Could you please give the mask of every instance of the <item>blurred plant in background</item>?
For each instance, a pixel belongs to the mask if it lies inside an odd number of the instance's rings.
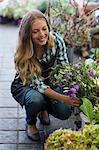
[[[3,23],[9,23],[9,21],[14,21],[14,24],[18,24],[19,26],[21,18],[29,11],[33,10],[34,9],[38,9],[42,11],[42,12],[46,11],[47,7],[47,2],[44,0],[40,1],[42,0],[34,1],[36,0],[20,0],[22,1],[18,0],[5,0],[1,3],[0,4],[0,22]]]
[[[99,5],[97,5],[97,7],[86,14],[86,13],[81,14],[78,6],[83,2],[84,5],[86,2],[86,5],[82,6],[84,10],[89,3],[89,1],[83,0],[80,1],[82,2],[79,2],[79,5],[74,7],[68,0],[58,0],[53,2],[53,1],[54,0],[50,1],[50,7],[49,12],[50,22],[52,30],[58,33],[62,36],[63,36],[65,43],[68,48],[73,48],[75,54],[80,56],[82,58],[88,58],[90,53],[90,49],[93,47],[94,47],[99,48],[99,42],[96,43],[95,41],[93,44],[92,40],[96,41],[97,37],[98,36],[98,40],[99,40],[99,36],[97,35],[98,33],[99,35],[99,25],[96,18],[99,17],[99,15],[95,17],[95,13],[98,9],[99,11]],[[74,1],[74,3],[79,1],[76,0],[72,0]],[[98,47],[97,46],[98,44]]]
[[[67,0],[60,0],[62,1],[58,0],[51,0],[50,5],[50,11],[49,9],[50,13],[50,20],[51,28],[55,31],[61,35],[65,34],[64,33],[67,29],[67,25],[71,15],[75,12],[75,9],[69,4]]]

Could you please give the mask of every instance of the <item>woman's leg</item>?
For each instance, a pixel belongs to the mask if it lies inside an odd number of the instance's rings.
[[[36,120],[36,118],[38,113],[41,111],[46,109],[46,102],[44,97],[42,93],[41,95],[38,91],[34,90],[30,90],[25,96],[24,102],[26,113],[26,118],[27,124],[33,125],[31,124],[35,125],[36,123],[37,118]]]
[[[36,120],[37,120],[36,118],[39,112],[45,109],[46,107],[46,103],[45,99],[43,95],[36,91],[31,89],[29,92],[27,92],[26,96],[25,94],[24,102],[26,113],[26,118],[27,126],[26,130],[27,132],[27,136],[34,141],[38,141],[40,140],[40,136],[37,128],[36,127]]]
[[[70,106],[64,103],[60,102],[51,102],[50,100],[49,105],[49,106],[48,110],[50,114],[54,116],[54,117],[59,119],[64,120],[68,119],[71,115],[72,111]]]

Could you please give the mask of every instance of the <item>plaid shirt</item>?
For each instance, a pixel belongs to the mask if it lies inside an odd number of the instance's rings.
[[[52,33],[55,37],[55,46],[54,44],[55,52],[55,62],[54,66],[60,64],[64,64],[68,63],[67,53],[66,51],[67,47],[66,49],[65,44],[63,40],[57,33],[54,32]],[[36,90],[40,92],[40,93],[44,93],[44,90],[50,86],[44,84],[43,80],[38,76],[35,74],[32,79],[30,84],[30,88],[31,87]],[[41,61],[45,61],[47,63],[49,61],[50,61],[52,54],[53,56],[53,51],[52,49],[54,48],[49,49],[49,47],[45,52],[42,59],[39,60],[39,64]]]

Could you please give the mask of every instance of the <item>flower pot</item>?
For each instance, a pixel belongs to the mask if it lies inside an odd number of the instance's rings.
[[[11,18],[0,16],[0,23],[2,24],[6,24],[12,21],[12,18]]]
[[[87,117],[87,116],[84,115],[83,112],[80,112],[80,116],[82,121],[81,126],[81,128],[83,128],[85,124],[89,124],[90,123]]]

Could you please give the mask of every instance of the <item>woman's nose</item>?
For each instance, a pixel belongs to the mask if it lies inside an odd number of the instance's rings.
[[[44,33],[41,29],[40,32],[40,36],[44,36]]]

